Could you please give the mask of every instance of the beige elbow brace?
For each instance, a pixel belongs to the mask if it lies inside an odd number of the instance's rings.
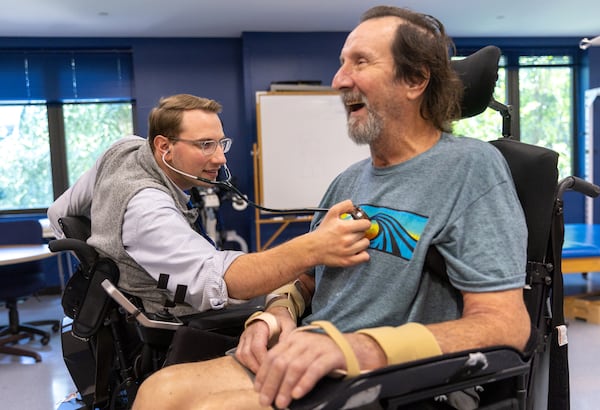
[[[430,357],[439,356],[442,352],[433,334],[424,325],[416,323],[408,323],[398,327],[382,327],[358,330],[357,333],[366,334],[375,340],[386,354],[388,365],[398,364]]]

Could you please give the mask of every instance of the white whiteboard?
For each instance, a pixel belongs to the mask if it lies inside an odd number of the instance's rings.
[[[352,164],[370,156],[368,146],[364,145],[359,146],[350,140],[347,134],[345,109],[337,93],[322,93],[258,92],[257,97],[257,116],[259,165],[260,202],[263,206],[280,209],[316,207],[332,180],[342,171]]]

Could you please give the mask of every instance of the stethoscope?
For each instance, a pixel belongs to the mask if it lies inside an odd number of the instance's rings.
[[[175,168],[166,161],[165,157],[168,152],[168,150],[163,153],[162,158],[163,163],[171,170],[183,176],[209,184],[218,187],[222,188],[234,194],[249,205],[256,208],[267,212],[276,213],[307,213],[326,212],[330,209],[326,208],[313,207],[307,208],[275,209],[262,206],[257,204],[250,200],[236,187],[231,182],[232,176],[227,166],[224,163],[219,171],[219,175],[223,175],[223,179],[216,180],[212,180],[190,174]]]

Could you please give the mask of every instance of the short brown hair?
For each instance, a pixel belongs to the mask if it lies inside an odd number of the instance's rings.
[[[202,110],[218,114],[222,109],[221,104],[214,100],[187,94],[179,94],[161,98],[158,104],[150,113],[148,122],[149,126],[148,139],[151,147],[154,151],[153,140],[158,135],[162,135],[168,137],[175,137],[181,132],[181,128],[182,115],[184,111],[193,110]]]
[[[399,24],[392,45],[392,53],[395,65],[396,78],[409,82],[426,80],[429,70],[429,82],[425,92],[423,104],[420,110],[422,117],[431,121],[436,128],[445,131],[450,131],[452,121],[460,118],[460,105],[463,93],[463,86],[455,71],[451,68],[449,50],[455,51],[454,43],[446,34],[443,24],[434,17],[412,11],[408,9],[390,6],[376,6],[366,11],[361,18],[361,22],[371,19],[390,16],[394,16],[404,20],[405,24]]]

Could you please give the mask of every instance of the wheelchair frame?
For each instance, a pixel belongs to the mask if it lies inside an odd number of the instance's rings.
[[[131,407],[139,386],[148,376],[165,365],[204,359],[223,354],[227,348],[233,347],[242,330],[245,319],[261,307],[253,304],[244,305],[230,309],[204,312],[181,319],[169,314],[168,308],[158,314],[145,314],[140,300],[122,293],[118,288],[119,270],[114,261],[99,256],[95,250],[84,241],[90,234],[90,220],[83,217],[64,217],[59,221],[67,238],[50,241],[49,246],[53,252],[73,251],[80,262],[76,272],[67,284],[63,296],[63,307],[67,316],[63,319],[62,332],[62,346],[64,361],[79,392],[81,405],[80,409],[125,409]],[[170,347],[175,337],[183,346],[207,339],[209,343],[222,345],[213,346],[211,353],[187,354]],[[187,330],[179,336],[178,329]]]

